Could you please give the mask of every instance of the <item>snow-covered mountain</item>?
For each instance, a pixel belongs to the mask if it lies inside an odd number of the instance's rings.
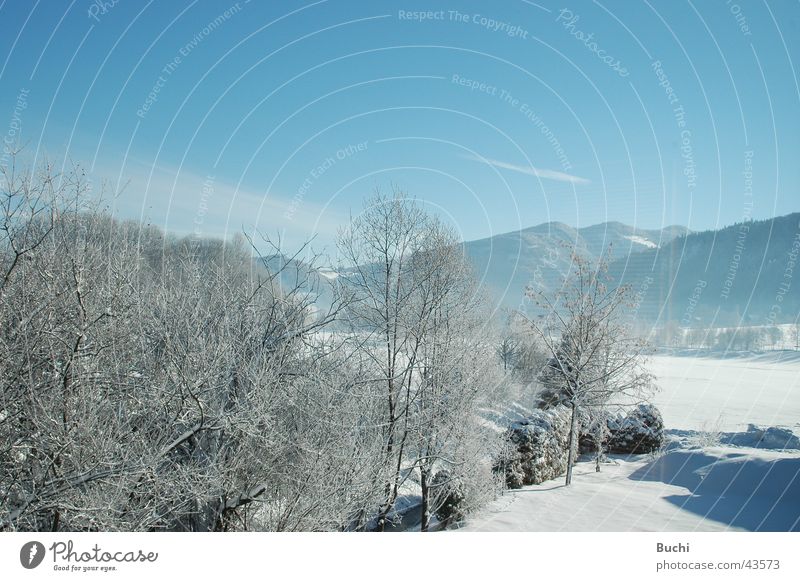
[[[475,273],[495,308],[528,310],[531,305],[524,292],[528,286],[548,291],[558,288],[569,269],[572,247],[588,259],[596,259],[609,249],[612,257],[608,273],[613,281],[630,284],[637,296],[636,314],[640,320],[664,324],[669,321],[682,322],[683,326],[700,325],[715,326],[793,322],[800,307],[800,284],[792,280],[800,252],[800,212],[763,221],[751,221],[705,232],[691,232],[681,225],[652,230],[636,228],[615,221],[581,228],[553,222],[464,243],[463,248],[474,267]],[[320,308],[325,308],[332,299],[332,286],[347,270],[309,269],[302,264],[286,269],[281,278],[282,283],[291,285],[299,278],[306,278],[312,293],[318,296]],[[276,257],[270,257],[270,269],[275,266]]]
[[[610,273],[614,279],[631,285],[638,294],[638,315],[643,319],[662,322],[675,321],[687,326],[719,327],[743,324],[760,325],[795,322],[800,305],[800,282],[795,280],[800,247],[800,212],[760,221],[748,221],[715,230],[694,232],[653,249],[643,249],[611,264]]]
[[[474,265],[476,274],[490,294],[496,306],[515,309],[525,306],[524,292],[527,285],[550,290],[559,284],[569,267],[571,250],[573,246],[585,257],[595,259],[610,248],[613,259],[620,259],[632,254],[659,248],[688,233],[688,229],[681,226],[672,226],[655,230],[640,229],[617,222],[609,222],[581,228],[574,228],[559,222],[549,222],[518,231],[505,233],[490,237],[464,243],[465,252]]]

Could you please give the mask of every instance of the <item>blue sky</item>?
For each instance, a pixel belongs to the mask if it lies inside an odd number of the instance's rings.
[[[581,227],[614,219],[648,229],[677,223],[701,230],[796,211],[800,181],[800,92],[795,66],[800,60],[800,5],[796,2],[565,2],[341,2],[226,2],[38,1],[7,0],[0,5],[0,126],[5,142],[21,141],[28,159],[76,160],[86,167],[98,192],[103,182],[118,215],[152,222],[175,232],[221,235],[257,229],[293,245],[313,235],[319,248],[331,245],[338,229],[375,188],[400,187],[455,225],[468,240],[554,220]]]

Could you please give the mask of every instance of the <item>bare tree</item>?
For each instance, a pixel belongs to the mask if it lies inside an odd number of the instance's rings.
[[[430,307],[417,296],[415,285],[425,276],[415,270],[414,255],[424,249],[428,218],[414,202],[396,192],[390,196],[377,195],[366,203],[364,212],[351,220],[349,226],[340,233],[338,244],[340,256],[347,271],[343,284],[353,298],[348,310],[353,332],[363,336],[362,352],[368,364],[372,364],[379,375],[375,383],[383,386],[384,474],[380,477],[386,494],[379,511],[378,526],[383,531],[389,513],[393,508],[401,482],[404,452],[407,441],[412,388],[421,338],[424,334],[422,327],[428,324],[425,313],[418,311]]]
[[[254,260],[253,249],[244,238],[226,241],[174,237],[136,223],[122,223],[100,212],[89,197],[79,169],[57,177],[46,168],[40,175],[6,173],[0,194],[5,203],[1,219],[3,280],[0,290],[0,530],[326,530],[346,528],[353,514],[379,501],[374,486],[383,441],[359,366],[345,342],[322,333],[342,310],[340,299],[324,312],[313,309],[314,295],[308,269],[289,259],[276,269]]]
[[[764,337],[764,343],[768,342],[772,349],[776,349],[779,344],[783,342],[783,333],[779,327],[774,325],[766,327],[763,331]]]
[[[431,304],[426,314],[428,321],[423,330],[418,358],[420,367],[413,395],[413,424],[416,442],[416,458],[412,459],[419,469],[422,504],[421,509],[421,531],[428,531],[432,512],[440,499],[433,495],[430,486],[436,467],[444,464],[452,478],[462,472],[459,468],[458,450],[467,436],[466,431],[475,429],[476,407],[487,379],[487,364],[491,359],[480,332],[486,327],[484,304],[470,267],[454,232],[433,221],[426,250],[417,254],[414,259],[420,266],[417,271],[425,274],[416,286],[421,296]]]
[[[423,501],[423,528],[427,528],[431,510],[429,483],[435,466],[445,459],[453,461],[450,453],[474,415],[477,384],[468,368],[477,364],[468,360],[469,352],[476,356],[474,327],[480,302],[460,244],[452,231],[424,212],[416,202],[396,191],[389,195],[377,194],[366,203],[364,211],[340,235],[339,248],[343,266],[343,284],[352,297],[348,309],[353,333],[361,337],[361,351],[367,366],[374,370],[376,394],[383,401],[384,461],[383,487],[384,499],[377,512],[377,528],[383,531],[403,484],[415,471],[419,470]]]
[[[572,468],[575,461],[579,416],[582,410],[590,411],[607,409],[611,405],[620,405],[641,396],[652,384],[652,377],[644,368],[644,341],[633,334],[624,318],[624,309],[634,303],[629,287],[608,288],[607,281],[608,253],[595,266],[579,255],[573,254],[570,272],[561,288],[551,295],[535,289],[528,290],[535,302],[546,314],[539,318],[527,318],[528,323],[547,349],[550,359],[539,376],[543,387],[540,402],[543,408],[562,403],[571,409],[571,417],[566,482],[568,486],[572,480]]]
[[[237,530],[350,530],[362,528],[373,515],[384,525],[404,482],[419,472],[425,482],[445,463],[456,479],[474,478],[479,404],[490,354],[481,339],[478,295],[454,234],[410,202],[394,196],[370,208],[342,244],[354,266],[342,274],[328,309],[316,304],[323,278],[315,275],[314,258],[285,257],[266,240],[181,238],[135,222],[120,222],[99,209],[78,167],[58,176],[47,167],[40,173],[16,174],[12,163],[0,188],[0,530],[220,531]],[[437,506],[426,483],[427,516]],[[346,313],[350,332],[332,330]]]
[[[516,358],[518,345],[517,338],[509,333],[501,335],[499,344],[497,347],[497,353],[503,365],[504,372],[513,369]]]

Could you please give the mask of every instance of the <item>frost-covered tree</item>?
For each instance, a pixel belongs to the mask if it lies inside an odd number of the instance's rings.
[[[791,332],[793,340],[795,350],[800,350],[800,321],[796,321],[791,328]]]
[[[353,515],[380,500],[374,486],[382,444],[375,407],[370,406],[358,362],[344,342],[318,332],[339,315],[341,301],[311,317],[314,295],[304,268],[292,273],[265,267],[243,237],[229,242],[169,236],[155,228],[115,220],[96,208],[78,169],[57,176],[47,167],[40,173],[16,173],[13,163],[0,184],[0,425],[0,530],[334,530],[348,527]]]
[[[546,409],[562,403],[571,409],[566,485],[571,484],[579,419],[582,411],[595,412],[613,405],[637,402],[652,385],[652,376],[645,370],[644,341],[632,332],[629,322],[625,320],[625,309],[634,303],[629,287],[608,288],[606,282],[609,257],[605,254],[595,265],[573,252],[570,271],[560,289],[550,294],[540,290],[530,289],[531,297],[545,313],[541,318],[527,318],[528,323],[548,351],[549,360],[538,376],[542,386],[540,406]]]
[[[452,231],[437,223],[432,234],[430,249],[417,255],[414,260],[427,264],[422,273],[434,267],[417,286],[421,300],[429,302],[428,323],[425,327],[418,354],[419,370],[413,396],[414,461],[419,469],[422,504],[421,530],[427,531],[432,514],[444,500],[432,495],[431,482],[437,466],[447,470],[453,480],[465,474],[459,455],[460,447],[477,430],[477,403],[488,394],[487,385],[492,358],[482,332],[487,326],[487,319],[481,295],[457,238]]]
[[[497,354],[503,366],[504,371],[509,371],[513,369],[517,357],[518,347],[518,342],[517,337],[510,333],[504,333],[499,339],[499,343],[497,347]]]
[[[342,285],[351,298],[347,310],[353,333],[359,337],[365,368],[372,369],[376,400],[382,402],[384,444],[382,485],[385,492],[383,501],[377,511],[377,529],[384,528],[403,484],[415,472],[419,473],[423,500],[423,530],[431,513],[430,482],[437,464],[454,462],[458,445],[475,425],[475,408],[486,366],[482,365],[483,357],[492,357],[482,346],[477,330],[483,321],[478,317],[480,302],[472,275],[456,235],[434,217],[425,213],[417,202],[396,191],[389,195],[377,194],[366,202],[364,209],[340,235],[339,250],[344,273]],[[459,472],[448,465],[454,475]]]
[[[765,338],[764,342],[770,345],[771,348],[774,349],[782,342],[783,338],[783,333],[779,327],[772,325],[773,326],[766,327],[763,332],[764,332]]]
[[[405,480],[419,473],[427,480],[445,464],[460,490],[475,490],[479,430],[475,411],[490,356],[480,340],[477,294],[451,231],[399,197],[365,215],[351,246],[354,270],[343,273],[327,309],[315,304],[322,278],[315,275],[314,258],[284,257],[280,250],[240,235],[228,241],[174,236],[150,226],[116,220],[100,209],[77,168],[57,176],[47,166],[39,173],[18,173],[12,162],[0,185],[0,530],[115,531],[355,530],[375,516],[385,521]],[[436,511],[439,496],[429,495],[430,511]],[[345,312],[350,332],[341,331]]]

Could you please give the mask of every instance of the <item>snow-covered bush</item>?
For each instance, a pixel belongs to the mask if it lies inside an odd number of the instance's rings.
[[[435,500],[435,513],[438,519],[445,525],[462,520],[465,516],[466,502],[466,492],[461,481],[448,470],[440,470],[434,476],[431,483],[431,487],[432,495]]]
[[[610,434],[608,426],[609,413],[604,409],[598,410],[580,410],[578,418],[579,438],[578,450],[580,454],[594,453],[600,448],[606,451]]]
[[[504,474],[507,486],[511,488],[518,488],[524,485],[537,484],[561,475],[566,471],[571,411],[563,405],[546,410],[537,410],[528,419],[516,422],[507,430],[505,437],[508,444],[505,450],[495,462],[495,470]]]
[[[761,427],[753,424],[749,424],[746,432],[731,434],[725,438],[725,442],[732,445],[759,448],[782,450],[795,450],[800,449],[800,440],[789,428],[773,427]]]
[[[609,419],[608,426],[610,431],[609,446],[609,451],[613,453],[630,454],[646,454],[657,450],[664,444],[664,423],[660,412],[653,404],[640,404],[626,415]]]

